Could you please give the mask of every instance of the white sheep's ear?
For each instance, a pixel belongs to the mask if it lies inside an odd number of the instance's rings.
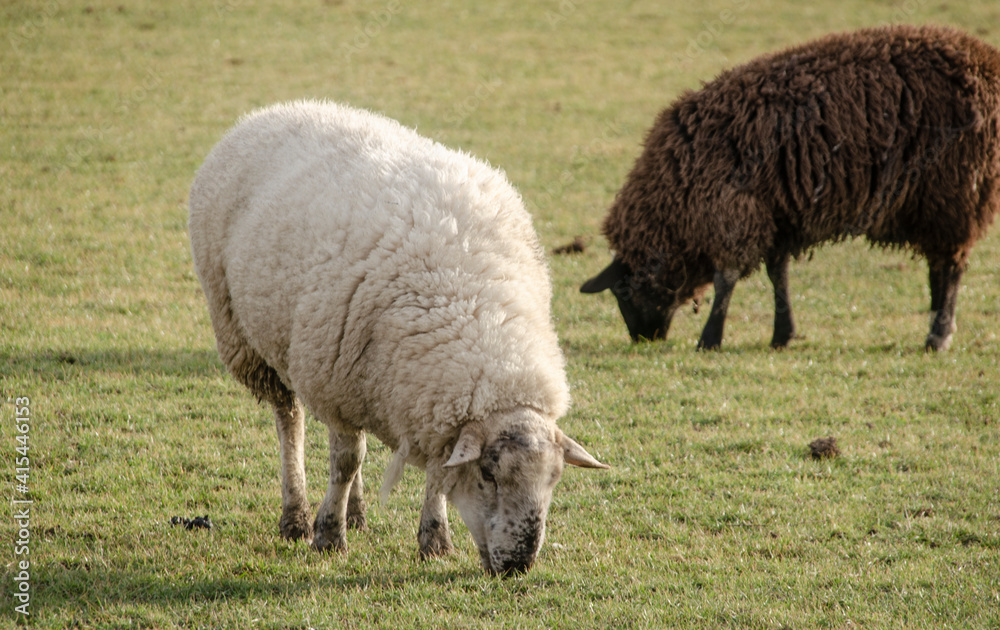
[[[610,469],[610,466],[597,460],[591,455],[580,445],[572,439],[565,435],[561,430],[557,430],[557,443],[563,447],[564,451],[564,463],[583,468]]]
[[[449,459],[444,465],[445,468],[458,466],[462,464],[477,460],[481,455],[481,450],[485,440],[476,426],[468,424],[462,428],[457,442]]]

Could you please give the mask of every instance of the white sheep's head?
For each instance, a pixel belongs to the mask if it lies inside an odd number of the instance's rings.
[[[535,561],[544,537],[546,516],[554,488],[566,464],[589,468],[610,468],[594,458],[582,447],[535,411],[524,407],[510,412],[495,415],[484,423],[470,423],[463,428],[445,468],[458,468],[457,479],[448,496],[458,509],[478,547],[483,565],[489,574],[506,576],[527,571]]]

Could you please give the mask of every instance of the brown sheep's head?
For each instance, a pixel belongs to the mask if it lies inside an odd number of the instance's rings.
[[[455,504],[475,541],[484,567],[489,574],[506,576],[527,571],[535,561],[544,537],[546,517],[553,491],[566,464],[589,468],[610,468],[588,454],[586,450],[532,409],[522,408],[507,412],[502,412],[489,421],[470,423],[463,428],[445,468],[459,468],[455,483],[447,497]]]
[[[580,291],[587,294],[599,293],[609,289],[618,301],[619,308],[633,341],[666,339],[673,316],[677,309],[692,299],[697,313],[700,300],[711,280],[711,271],[694,275],[680,271],[665,273],[658,267],[653,273],[636,274],[617,256],[609,266],[581,286]]]

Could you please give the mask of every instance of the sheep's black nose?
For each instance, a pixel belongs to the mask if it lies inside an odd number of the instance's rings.
[[[505,551],[505,553],[493,553],[490,562],[490,573],[506,577],[525,573],[532,567],[537,557],[545,528],[539,524],[541,520],[536,520],[519,539],[514,547]]]

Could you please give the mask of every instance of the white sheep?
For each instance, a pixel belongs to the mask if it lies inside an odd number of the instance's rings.
[[[555,425],[570,401],[562,357],[550,319],[551,288],[542,252],[519,195],[501,173],[469,155],[452,151],[380,115],[332,103],[308,101],[271,106],[244,117],[210,153],[191,187],[189,228],[195,266],[207,299],[220,357],[233,375],[275,410],[283,473],[281,535],[310,540],[316,549],[346,549],[346,527],[365,527],[361,466],[366,450],[365,432],[371,432],[395,451],[382,492],[386,494],[407,463],[426,469],[427,484],[418,537],[422,558],[446,553],[452,549],[446,513],[446,497],[455,503],[476,541],[485,570],[496,575],[530,569],[541,545],[551,494],[565,464],[606,469]],[[329,429],[331,482],[311,526],[304,468],[304,403]]]

